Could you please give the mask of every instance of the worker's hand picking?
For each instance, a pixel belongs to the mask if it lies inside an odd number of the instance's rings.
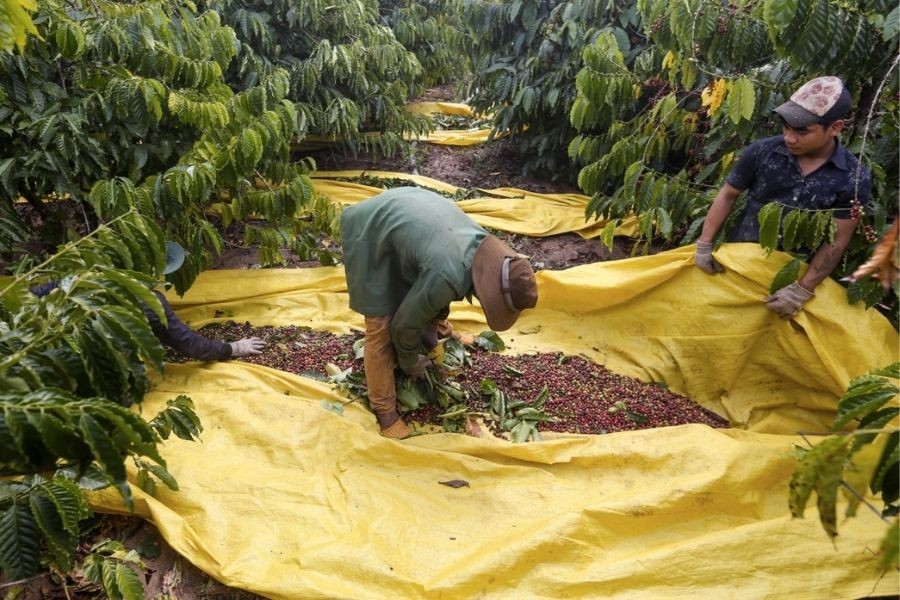
[[[261,339],[257,337],[252,337],[250,338],[246,338],[230,343],[232,351],[232,357],[237,358],[253,355],[261,354],[261,350],[265,346],[265,342]]]
[[[724,271],[724,267],[719,263],[715,259],[712,255],[712,242],[697,241],[694,259],[696,266],[707,273],[712,274],[720,273]]]
[[[416,363],[407,368],[403,369],[404,373],[410,377],[416,379],[424,377],[428,367],[433,366],[433,361],[425,356],[420,355]]]

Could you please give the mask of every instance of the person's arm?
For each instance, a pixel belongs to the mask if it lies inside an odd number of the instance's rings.
[[[737,199],[743,191],[726,182],[720,189],[716,196],[707,213],[704,222],[698,241],[711,243],[714,239],[730,214]]]
[[[194,332],[189,326],[179,319],[164,296],[159,291],[153,291],[161,301],[168,325],[163,325],[161,321],[146,305],[143,309],[153,332],[162,343],[191,358],[203,361],[220,360],[232,358],[232,348],[229,343],[208,339]]]
[[[712,249],[713,241],[732,210],[736,200],[743,191],[726,182],[718,192],[706,215],[701,233],[696,243],[696,250],[694,258],[695,265],[706,273],[715,274],[725,270],[712,256]]]
[[[797,282],[805,289],[811,292],[826,278],[831,274],[840,262],[850,242],[856,227],[857,220],[851,219],[835,219],[836,229],[834,244],[824,243],[811,259],[809,268]]]
[[[775,312],[784,319],[793,317],[801,311],[805,303],[814,296],[814,290],[824,279],[830,275],[839,263],[853,235],[856,225],[856,219],[835,219],[836,227],[835,239],[833,244],[825,243],[817,251],[810,262],[810,266],[800,279],[780,289],[765,299],[767,308]]]
[[[405,372],[419,362],[423,332],[435,317],[443,313],[452,301],[456,299],[456,294],[452,287],[441,278],[425,275],[418,280],[404,299],[394,316],[391,323],[392,339],[397,355],[398,364]]]

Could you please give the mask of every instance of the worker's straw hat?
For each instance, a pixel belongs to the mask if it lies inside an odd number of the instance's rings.
[[[537,303],[538,293],[533,269],[526,258],[519,254],[498,238],[489,234],[480,244],[474,257],[471,270],[475,294],[479,300],[490,328],[495,331],[504,331],[513,325],[523,309],[534,307]]]

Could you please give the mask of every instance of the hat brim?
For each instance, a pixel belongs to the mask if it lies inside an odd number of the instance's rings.
[[[185,250],[176,242],[167,241],[166,246],[165,267],[164,265],[163,275],[167,275],[176,271],[182,266],[185,258]]]
[[[492,235],[488,235],[480,244],[473,259],[471,270],[475,294],[480,303],[489,327],[494,331],[503,331],[509,329],[519,317],[521,311],[510,310],[506,305],[501,288],[501,275],[504,258],[519,256],[516,252],[504,242]]]
[[[822,118],[816,115],[790,100],[774,109],[774,112],[780,115],[789,126],[797,128],[807,127],[820,121]]]

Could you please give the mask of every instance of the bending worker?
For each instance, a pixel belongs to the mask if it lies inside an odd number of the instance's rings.
[[[865,206],[869,199],[871,183],[869,171],[858,163],[858,159],[841,145],[838,139],[851,105],[850,95],[839,77],[817,77],[806,83],[775,110],[783,122],[783,134],[756,141],[745,150],[731,171],[708,211],[697,244],[695,263],[701,269],[711,274],[722,272],[723,268],[712,256],[712,243],[741,193],[746,190],[748,195],[746,205],[728,239],[737,242],[759,241],[758,213],[765,204],[778,201],[786,209],[784,215],[795,209],[832,210],[836,224],[834,244],[826,242],[816,249],[807,270],[800,279],[765,298],[766,306],[784,318],[794,317],[814,294],[814,290],[838,265],[853,235],[857,221],[853,206]]]
[[[156,337],[165,345],[192,359],[203,361],[222,360],[260,354],[265,342],[257,337],[246,338],[231,343],[207,338],[197,333],[177,317],[164,295],[157,290],[152,290],[162,304],[166,320],[166,325],[161,321],[154,311],[147,306],[142,306],[143,311]],[[182,266],[184,259],[184,250],[178,243],[166,242],[166,262],[163,274],[167,275],[176,271]],[[32,288],[31,292],[40,297],[48,294],[58,287],[58,282],[52,281]]]
[[[409,435],[410,430],[397,411],[394,370],[396,364],[410,377],[422,377],[432,362],[424,355],[436,342],[438,334],[447,335],[450,329],[445,322],[451,302],[476,295],[491,330],[502,331],[512,326],[522,310],[536,306],[538,293],[533,270],[528,261],[475,223],[450,200],[432,192],[414,187],[402,187],[389,190],[344,210],[341,219],[342,247],[351,308],[365,316],[364,366],[370,406],[376,415],[383,436],[400,439]]]

